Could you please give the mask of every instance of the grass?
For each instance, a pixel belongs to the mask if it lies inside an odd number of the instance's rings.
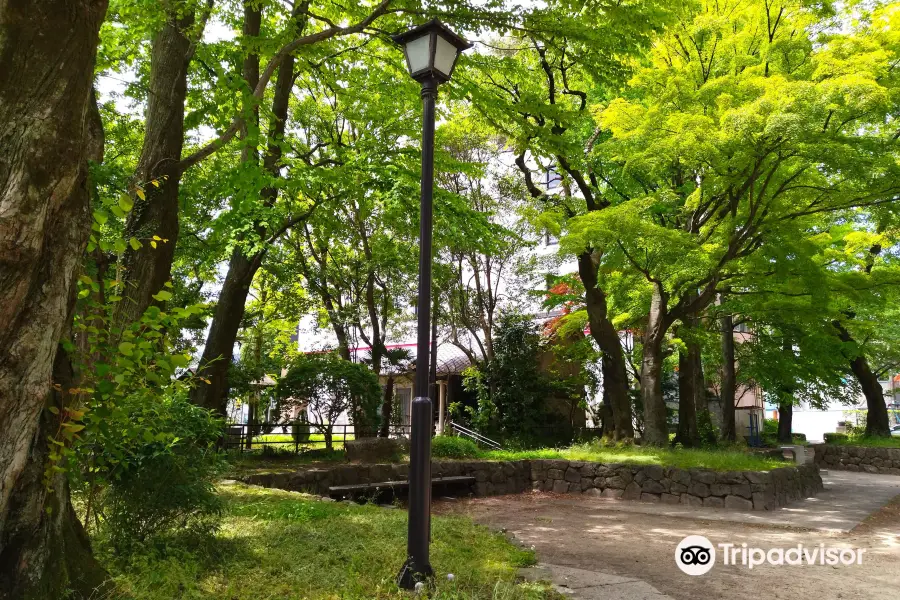
[[[291,434],[266,434],[253,437],[253,444],[283,444],[288,443],[293,444],[294,440]],[[310,442],[315,442],[324,443],[325,438],[324,434],[318,433],[309,434],[308,442],[303,442],[303,444]],[[343,433],[332,435],[334,442],[343,442],[345,438]],[[346,440],[354,440],[355,436],[351,433],[346,435]]]
[[[607,446],[596,443],[575,445],[564,449],[547,449],[516,451],[502,450],[481,452],[479,458],[491,460],[544,459],[556,459],[579,460],[595,462],[671,466],[685,469],[694,468],[706,468],[718,471],[757,470],[767,470],[787,466],[783,461],[756,455],[740,450],[716,449],[712,450],[698,449],[675,449],[634,446]]]
[[[233,484],[219,488],[226,505],[221,531],[206,541],[169,539],[164,551],[147,550],[126,562],[107,559],[107,566],[117,582],[121,597],[136,600],[206,600],[379,599],[410,598],[394,585],[394,577],[405,559],[406,512],[367,505],[327,502],[296,493]],[[436,586],[430,598],[453,600],[535,600],[560,597],[542,584],[522,584],[515,581],[516,568],[534,563],[533,552],[517,548],[502,536],[459,516],[435,516],[432,523],[432,564],[436,572]],[[453,582],[446,580],[449,572],[456,576]]]
[[[333,463],[346,462],[346,454],[341,448],[329,453],[322,448],[310,453],[293,454],[293,448],[283,450],[274,455],[265,456],[257,452],[242,452],[233,450],[229,452],[228,459],[229,468],[226,473],[226,477],[233,478],[254,473],[285,472],[295,472],[298,467]]]
[[[563,459],[595,462],[670,466],[682,468],[706,468],[718,471],[767,470],[787,466],[783,460],[763,456],[739,449],[690,449],[645,447],[630,445],[607,445],[596,442],[574,445],[568,448],[523,450],[482,450],[467,440],[440,435],[434,440],[432,448],[434,459],[480,460]],[[344,453],[336,450],[332,455],[311,457],[286,453],[283,457],[267,458],[252,454],[234,455],[231,460],[232,476],[263,472],[291,472],[299,467],[321,462],[341,462],[346,460]]]
[[[900,448],[900,436],[886,437],[872,437],[848,435],[826,434],[826,443],[832,445],[885,448]]]
[[[783,461],[749,453],[739,449],[684,449],[645,447],[630,445],[610,445],[597,441],[561,449],[509,450],[484,451],[467,439],[439,435],[433,442],[432,450],[435,457],[454,459],[510,460],[531,459],[563,459],[610,463],[639,464],[653,464],[686,468],[707,468],[719,471],[744,470],[766,470],[786,466]]]

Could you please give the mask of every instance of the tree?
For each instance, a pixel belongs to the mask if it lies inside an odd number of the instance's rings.
[[[448,244],[437,257],[435,295],[444,305],[439,313],[449,332],[449,341],[462,350],[473,364],[494,359],[493,341],[495,328],[501,309],[516,297],[515,270],[523,258],[522,252],[531,246],[516,213],[521,201],[521,191],[508,171],[496,164],[496,157],[503,152],[501,141],[492,138],[490,129],[482,122],[462,113],[452,122],[443,125],[438,132],[438,143],[446,155],[439,161],[437,177],[442,188],[464,199],[469,211],[455,216],[453,223],[445,216],[443,224],[455,226],[450,235],[441,236]]]
[[[643,2],[625,5],[603,2],[571,19],[570,5],[552,5],[546,14],[536,15],[534,20],[547,23],[554,20],[563,25],[549,32],[519,32],[497,42],[495,51],[473,57],[472,82],[468,88],[473,104],[516,152],[515,165],[541,214],[540,225],[556,233],[566,228],[569,220],[581,214],[599,212],[610,206],[617,193],[615,185],[609,185],[616,176],[602,163],[589,157],[600,132],[591,120],[591,103],[603,99],[627,78],[631,65],[629,58],[643,52],[653,36],[671,16],[671,3]],[[601,254],[588,242],[572,253],[577,257],[579,274],[585,290],[585,302],[592,336],[602,351],[604,394],[611,399],[618,437],[633,437],[625,359],[618,332],[613,325],[599,271]],[[535,182],[535,173],[561,184],[558,194]]]
[[[287,374],[278,381],[277,393],[282,399],[282,406],[294,408],[308,413],[311,418],[310,424],[323,434],[327,450],[333,450],[333,425],[342,414],[347,413],[354,428],[355,436],[360,437],[375,432],[378,424],[378,405],[380,390],[377,376],[361,364],[345,360],[333,352],[299,355],[293,362]]]
[[[127,298],[117,320],[120,324],[133,321],[154,301],[153,297],[169,278],[179,233],[179,185],[185,172],[226,146],[242,131],[252,129],[256,111],[252,104],[262,101],[270,81],[277,72],[289,79],[294,54],[302,48],[364,31],[387,12],[391,0],[384,0],[372,6],[353,5],[346,7],[331,6],[331,10],[321,14],[311,9],[310,2],[300,2],[293,10],[285,28],[273,36],[277,48],[257,77],[254,69],[240,71],[250,77],[246,87],[235,86],[242,98],[243,109],[223,117],[215,110],[207,110],[214,126],[221,125],[225,128],[219,135],[186,156],[182,155],[185,132],[185,100],[189,92],[187,85],[188,74],[213,3],[202,4],[194,0],[184,0],[167,6],[161,17],[162,23],[153,34],[151,56],[146,134],[136,179],[135,206],[126,229],[126,240],[135,240],[126,251],[124,258]],[[256,33],[257,6],[247,3],[247,37]],[[246,50],[248,57],[245,66],[258,54],[252,42]],[[146,243],[154,234],[165,240],[155,248]],[[227,88],[213,70],[213,83],[216,89]],[[316,30],[306,33],[304,25],[313,23]],[[350,24],[338,26],[329,16],[338,21],[347,20]],[[289,87],[283,77],[281,97]],[[150,181],[157,181],[159,185],[150,186]],[[225,378],[216,376],[217,383]],[[232,329],[227,327],[223,337]]]
[[[102,160],[102,128],[91,88],[99,30],[108,5],[104,0],[42,0],[35,2],[5,2],[0,7],[0,136],[0,264],[0,385],[0,511],[0,598],[61,599],[69,590],[86,598],[106,577],[92,557],[88,540],[71,507],[65,473],[49,472],[45,479],[50,442],[67,407],[51,387],[51,380],[65,386],[68,364],[58,342],[67,333],[74,297],[74,281],[90,231],[91,219],[87,160]]]
[[[662,444],[668,442],[660,379],[666,335],[676,321],[694,318],[743,270],[742,261],[774,238],[822,230],[823,222],[859,209],[894,202],[898,189],[891,152],[872,152],[873,147],[887,149],[893,134],[882,126],[893,107],[889,80],[880,76],[889,70],[891,53],[882,45],[852,43],[860,34],[826,33],[831,12],[793,2],[711,3],[661,36],[652,54],[652,63],[632,80],[629,96],[597,108],[598,122],[612,137],[593,147],[605,160],[619,163],[631,181],[629,198],[606,210],[577,218],[564,245],[575,255],[586,243],[602,250],[608,268],[626,268],[643,280],[645,313],[641,381],[648,442]],[[829,44],[813,45],[816,34]]]

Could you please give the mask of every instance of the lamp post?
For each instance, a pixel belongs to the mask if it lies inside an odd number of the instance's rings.
[[[428,396],[429,380],[429,352],[432,268],[433,165],[434,157],[435,101],[439,84],[449,81],[459,55],[472,45],[436,20],[427,23],[394,36],[393,40],[403,47],[410,76],[421,84],[421,95],[423,102],[419,275],[417,311],[417,346],[414,394],[411,410],[411,428],[407,559],[398,575],[397,582],[400,587],[414,590],[415,584],[433,575],[429,557],[431,489],[431,438],[433,422],[432,403]]]

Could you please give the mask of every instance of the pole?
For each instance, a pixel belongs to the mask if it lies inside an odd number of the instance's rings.
[[[397,583],[401,588],[414,589],[415,584],[433,576],[429,555],[431,488],[431,437],[433,420],[431,400],[428,396],[432,261],[433,177],[435,113],[435,103],[437,92],[437,80],[431,79],[422,82],[421,96],[423,101],[422,166],[421,178],[419,278],[417,308],[417,346],[414,394],[411,411],[411,424],[407,560],[398,576]]]

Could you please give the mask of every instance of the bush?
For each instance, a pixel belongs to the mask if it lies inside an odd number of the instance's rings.
[[[553,414],[547,409],[547,401],[553,394],[554,388],[549,377],[540,370],[540,358],[544,345],[537,326],[528,317],[512,314],[504,314],[500,319],[493,339],[495,358],[479,366],[472,366],[464,371],[464,387],[477,396],[477,410],[470,409],[471,423],[477,430],[490,436],[525,439],[536,437],[535,432],[547,431],[549,425],[556,425]],[[571,427],[567,433],[571,441]]]
[[[846,434],[840,433],[824,433],[824,441],[827,443],[840,443],[849,441],[850,437]]]
[[[128,416],[129,428],[124,432],[98,426],[94,431],[89,444],[81,448],[83,464],[89,465],[78,482],[86,505],[100,524],[103,536],[108,539],[115,551],[125,553],[135,544],[167,531],[176,530],[204,534],[213,532],[217,528],[221,505],[213,484],[225,465],[217,448],[223,424],[208,411],[190,403],[182,393],[173,397],[124,404],[121,408]]]
[[[432,441],[432,455],[436,458],[449,458],[453,459],[476,458],[481,454],[478,446],[472,441],[465,438],[446,435],[436,436]]]

